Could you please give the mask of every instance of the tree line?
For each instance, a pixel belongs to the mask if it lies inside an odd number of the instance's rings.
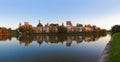
[[[115,25],[111,28],[111,32],[112,34],[120,32],[120,25]]]

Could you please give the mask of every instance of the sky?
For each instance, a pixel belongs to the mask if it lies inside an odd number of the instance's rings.
[[[120,24],[120,0],[0,0],[0,27],[5,27],[14,29],[19,27],[18,26],[19,22],[23,23],[27,21],[28,22],[32,25],[35,26],[38,24],[38,20],[41,20],[41,22],[43,25],[47,23],[55,23],[62,24],[63,21],[65,25],[67,20],[72,22],[74,26],[78,23],[85,25],[85,24],[89,24],[98,26],[102,28],[104,28],[108,30],[111,29],[112,26],[116,24]]]

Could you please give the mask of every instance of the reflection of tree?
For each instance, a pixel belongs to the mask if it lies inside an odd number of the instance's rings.
[[[67,36],[66,45],[67,46],[69,46],[67,47],[71,46],[72,42],[72,38],[73,40],[72,36]]]
[[[62,43],[67,40],[67,35],[58,35],[58,42],[62,42]]]
[[[76,41],[77,43],[81,43],[83,40],[83,36],[76,36]]]
[[[77,35],[68,35],[64,34],[66,35],[43,35],[29,36],[23,36],[19,37],[20,44],[25,43],[25,46],[30,46],[28,45],[34,41],[38,41],[36,42],[40,45],[42,45],[43,42],[48,43],[46,44],[54,43],[58,44],[56,43],[63,43],[61,44],[66,43],[66,47],[67,45],[68,47],[72,45],[71,44],[73,43],[73,41],[77,43],[78,44],[84,41],[87,42],[95,41],[99,39],[101,36],[105,36],[107,34],[91,34]]]
[[[38,41],[37,42],[40,46],[43,42],[43,40],[42,36],[37,36],[33,39]]]
[[[98,40],[101,36],[105,36],[107,34],[86,34],[82,37],[85,37],[82,39],[86,42],[89,42]]]
[[[49,37],[49,42],[52,43],[59,43],[57,42],[58,38],[57,36],[52,35],[50,36]]]
[[[0,40],[7,40],[7,39],[11,40],[11,36],[7,35],[0,35]]]
[[[18,39],[20,42],[20,44],[25,43],[25,46],[29,46],[29,45],[33,40],[34,38],[31,36],[28,35],[24,36],[19,37],[19,39]]]

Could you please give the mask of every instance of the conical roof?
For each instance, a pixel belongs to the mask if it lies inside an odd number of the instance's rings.
[[[42,27],[44,26],[40,23],[40,19],[39,22],[37,26],[38,27]]]

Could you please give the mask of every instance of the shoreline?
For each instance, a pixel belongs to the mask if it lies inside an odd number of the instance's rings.
[[[112,39],[113,38],[112,36],[109,42],[108,42],[101,55],[99,59],[98,58],[98,62],[105,62],[108,58],[110,50]]]

